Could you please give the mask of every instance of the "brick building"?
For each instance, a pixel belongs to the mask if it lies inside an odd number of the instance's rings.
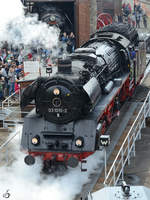
[[[115,14],[119,15],[121,13],[122,5],[122,0],[75,0],[78,2],[79,8],[79,30],[79,43],[80,45],[86,40],[84,39],[88,40],[88,35],[91,34],[96,31],[97,21],[97,15],[101,13],[109,13],[112,17],[113,18]],[[86,30],[85,36],[83,32],[83,30]],[[87,7],[90,6],[90,8]]]

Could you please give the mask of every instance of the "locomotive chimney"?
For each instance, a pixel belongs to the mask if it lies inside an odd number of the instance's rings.
[[[68,57],[64,58],[63,60],[63,58],[59,58],[58,61],[58,73],[67,74],[71,74],[72,72],[72,63],[70,58]]]

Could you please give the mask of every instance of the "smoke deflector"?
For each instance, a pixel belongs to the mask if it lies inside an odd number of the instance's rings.
[[[99,85],[99,83],[95,77],[91,78],[83,87],[83,88],[88,95],[91,101],[92,105],[95,105],[97,101],[101,96],[101,89]]]

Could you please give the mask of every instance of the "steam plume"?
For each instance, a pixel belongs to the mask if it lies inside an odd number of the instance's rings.
[[[88,175],[93,172],[97,165],[102,162],[102,152],[97,152],[92,156],[89,157],[87,161],[87,167],[88,171],[83,173],[81,172],[79,167],[75,169],[69,169],[66,175],[57,178],[52,175],[41,175],[42,162],[39,157],[36,161],[36,164],[32,166],[28,166],[24,164],[24,160],[25,154],[19,151],[19,146],[20,142],[17,136],[13,141],[12,147],[10,151],[15,160],[12,165],[0,167],[0,195],[5,193],[8,189],[11,195],[10,199],[17,200],[24,200],[28,199],[33,200],[43,200],[47,199],[48,200],[52,199],[57,200],[73,200],[76,194],[77,194],[81,191],[83,184],[89,181]],[[21,133],[21,127],[18,127],[18,129]]]
[[[57,45],[58,41],[59,32],[58,28],[50,27],[45,23],[38,21],[38,19],[37,15],[25,17],[24,15],[23,6],[20,0],[2,0],[0,8],[0,42],[7,41],[7,42],[12,44],[18,46],[21,44],[26,45],[34,45],[34,46],[39,44],[42,45],[47,48],[52,48],[52,47]]]

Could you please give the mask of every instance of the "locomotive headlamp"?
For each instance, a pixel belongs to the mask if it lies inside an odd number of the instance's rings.
[[[53,90],[53,94],[57,96],[58,95],[60,94],[60,90],[57,88],[56,88]]]
[[[40,139],[39,136],[34,136],[36,137],[33,137],[31,141],[33,145],[38,145],[40,143]]]
[[[50,16],[50,21],[53,21],[53,23],[56,19],[57,18],[53,15]]]
[[[82,147],[83,145],[84,140],[82,139],[84,138],[80,137],[75,140],[75,145],[78,147]]]

